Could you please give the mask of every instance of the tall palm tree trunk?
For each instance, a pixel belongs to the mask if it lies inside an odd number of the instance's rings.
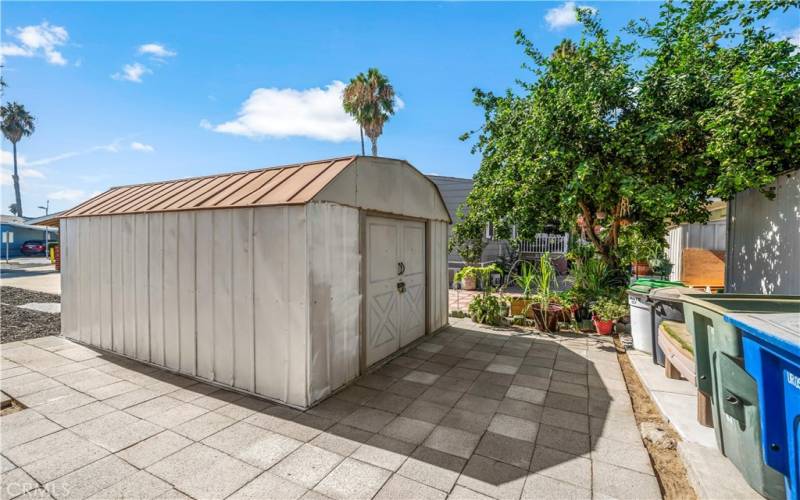
[[[16,142],[12,142],[13,152],[13,174],[12,178],[14,187],[15,195],[15,200],[17,213],[15,214],[19,217],[23,217],[19,179],[18,172],[17,153]]]
[[[364,131],[362,126],[360,126],[360,134],[361,146],[361,150],[362,156],[365,156],[365,148],[364,135]]]
[[[377,141],[377,137],[370,137],[371,142],[371,146],[372,156],[378,156]]]

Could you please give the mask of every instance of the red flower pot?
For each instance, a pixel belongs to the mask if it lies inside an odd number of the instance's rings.
[[[596,332],[601,335],[609,335],[613,332],[614,326],[614,320],[601,320],[595,316],[592,320],[595,327]]]

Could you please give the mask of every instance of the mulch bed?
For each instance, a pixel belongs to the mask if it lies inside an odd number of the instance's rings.
[[[0,289],[0,303],[10,305],[20,305],[30,303],[59,303],[62,298],[58,295],[7,286],[2,286]]]
[[[53,335],[59,335],[61,330],[60,321],[60,314],[47,313],[16,307],[19,305],[34,302],[60,302],[60,296],[41,292],[37,292],[13,287],[3,286],[0,290],[0,296],[2,320],[0,331],[0,343],[5,343],[36,338]]]

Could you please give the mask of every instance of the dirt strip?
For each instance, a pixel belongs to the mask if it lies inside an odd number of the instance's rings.
[[[618,360],[622,369],[632,403],[637,424],[642,430],[642,424],[649,429],[654,429],[654,434],[661,437],[655,442],[644,437],[643,441],[647,449],[664,498],[668,500],[692,500],[698,498],[688,478],[686,470],[677,450],[677,444],[681,439],[677,432],[664,418],[644,387],[631,363],[619,337],[615,334],[614,339],[617,351]]]

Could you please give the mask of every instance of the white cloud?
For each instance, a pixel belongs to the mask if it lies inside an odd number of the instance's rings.
[[[209,120],[204,118],[200,120],[199,125],[202,128],[208,130],[212,130],[213,126]]]
[[[790,41],[789,42],[798,47],[800,47],[800,27],[797,27],[789,33],[787,37],[786,38]]]
[[[574,1],[567,1],[563,5],[548,10],[545,16],[545,20],[551,30],[559,30],[571,26],[579,24],[577,16],[577,8],[588,9],[593,12],[597,10],[586,5],[577,6]]]
[[[125,80],[141,84],[143,75],[153,73],[150,69],[138,62],[135,62],[131,64],[127,64],[123,66],[122,72],[118,72],[111,75],[114,80]]]
[[[0,185],[13,185],[12,177],[13,167],[13,155],[10,151],[0,150]],[[24,155],[18,155],[18,166],[20,179],[20,183],[24,184],[26,179],[46,179],[45,174],[39,170],[30,167]]]
[[[282,138],[294,136],[305,137],[327,141],[339,142],[359,139],[359,128],[350,115],[343,110],[341,100],[345,84],[340,81],[334,81],[323,89],[318,87],[300,90],[291,88],[260,88],[253,91],[248,99],[243,103],[236,119],[215,126],[201,120],[201,126],[218,132],[255,138],[273,137]]]
[[[52,192],[47,195],[48,199],[54,200],[77,201],[86,198],[86,194],[83,190],[67,188]]]
[[[138,142],[132,142],[130,145],[131,149],[136,151],[147,152],[154,152],[155,150],[153,146],[146,144]]]
[[[7,30],[7,34],[17,42],[8,42],[0,45],[0,57],[30,57],[41,56],[51,64],[63,66],[67,64],[67,60],[57,48],[66,44],[69,39],[69,35],[65,27],[52,25],[45,21],[38,25],[33,25]]]
[[[167,49],[164,45],[156,43],[149,43],[138,46],[138,53],[142,55],[147,55],[151,56],[155,58],[162,59],[168,57],[173,57],[178,54],[174,51]]]

